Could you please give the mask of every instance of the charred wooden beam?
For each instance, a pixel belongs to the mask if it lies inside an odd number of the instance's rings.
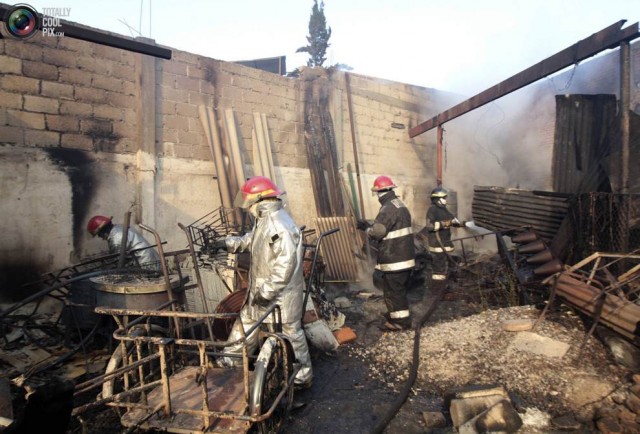
[[[620,28],[627,20],[621,20],[542,61],[532,66],[467,100],[410,129],[409,134],[411,139],[431,129],[521,88],[538,80],[595,55],[604,50],[614,48],[620,43],[630,41],[640,36],[638,22],[624,29]]]

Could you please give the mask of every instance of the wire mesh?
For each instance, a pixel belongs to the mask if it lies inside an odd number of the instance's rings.
[[[574,263],[596,252],[623,253],[630,253],[640,248],[640,194],[622,194],[593,192],[575,196],[569,209],[569,216],[573,231],[573,240],[569,254],[569,262]]]
[[[238,233],[245,224],[235,224],[232,215],[235,209],[229,208],[219,207],[187,226],[191,236],[194,245],[200,248],[201,252],[206,253],[210,251],[215,241],[233,233]]]

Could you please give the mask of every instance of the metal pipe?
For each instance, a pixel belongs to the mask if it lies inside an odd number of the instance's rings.
[[[124,268],[127,247],[128,239],[128,231],[129,229],[131,212],[127,211],[124,215],[123,228],[123,233],[121,241],[119,256],[118,263],[118,268]]]
[[[437,188],[442,186],[443,177],[442,154],[443,129],[441,124],[437,126],[437,180],[436,178],[437,184]]]
[[[629,41],[622,41],[620,44],[620,110],[621,150],[621,158],[620,165],[621,169],[620,192],[627,195],[629,184],[630,128],[630,116],[629,112],[630,102],[630,46]]]
[[[161,239],[158,233],[152,228],[141,223],[138,223],[140,227],[150,232],[154,235],[160,258],[160,263],[164,278],[166,290],[168,295],[169,301],[174,301],[176,300],[171,283],[170,279],[167,265],[165,259],[164,252]],[[179,322],[177,318],[174,318],[175,329],[176,331],[176,336],[180,337],[181,335]],[[175,311],[175,306],[171,303],[171,309]]]

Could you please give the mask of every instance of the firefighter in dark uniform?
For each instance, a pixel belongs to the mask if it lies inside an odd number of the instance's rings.
[[[383,330],[395,331],[411,329],[411,316],[408,303],[406,286],[408,282],[415,264],[415,250],[411,215],[405,204],[398,198],[393,190],[396,186],[388,176],[379,176],[375,180],[371,191],[378,196],[381,207],[373,223],[369,224],[362,220],[358,222],[358,229],[365,230],[369,237],[378,242],[377,260],[373,277],[373,282],[375,286],[383,291],[384,299],[388,311],[382,326]]]
[[[448,260],[447,255],[454,250],[454,246],[451,240],[451,227],[462,227],[466,225],[457,219],[447,208],[447,198],[448,194],[447,190],[441,187],[437,187],[431,191],[431,205],[427,212],[426,219],[427,226],[429,251],[432,256],[432,282],[435,288],[444,283],[447,277],[448,267]]]

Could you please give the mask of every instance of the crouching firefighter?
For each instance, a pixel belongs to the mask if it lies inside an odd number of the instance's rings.
[[[368,237],[378,242],[378,249],[376,262],[373,278],[374,285],[383,292],[384,300],[388,311],[382,324],[382,329],[392,331],[411,329],[411,316],[407,296],[407,286],[413,269],[415,265],[415,249],[411,216],[408,209],[393,190],[397,187],[388,176],[380,176],[375,179],[371,192],[376,195],[381,205],[379,212],[372,225],[362,220],[358,221],[358,229],[366,231]]]
[[[433,287],[440,287],[445,284],[447,278],[449,253],[454,251],[454,246],[451,240],[451,227],[463,227],[465,224],[457,219],[447,208],[447,198],[448,194],[447,190],[441,187],[437,187],[431,191],[431,205],[427,212],[426,219],[426,225],[429,250],[433,259],[432,265],[433,269],[432,276],[432,281]]]
[[[280,190],[271,179],[261,176],[248,179],[237,194],[235,205],[251,213],[255,219],[252,231],[240,236],[229,236],[216,242],[214,249],[222,249],[232,253],[250,251],[250,263],[248,293],[240,314],[245,330],[250,329],[269,307],[277,303],[280,307],[283,333],[291,342],[297,362],[301,365],[293,382],[297,388],[310,388],[312,383],[312,365],[305,333],[302,327],[302,308],[304,291],[303,258],[304,247],[301,232],[285,209],[280,198],[285,192]],[[247,339],[247,349],[251,355],[258,347],[258,332],[254,331]],[[236,321],[229,337],[230,342],[241,338],[240,322]],[[235,358],[224,357],[222,363],[228,365],[235,365],[242,362]],[[230,353],[242,353],[242,344],[226,348]],[[265,319],[265,323],[270,323],[272,319],[271,315]]]

